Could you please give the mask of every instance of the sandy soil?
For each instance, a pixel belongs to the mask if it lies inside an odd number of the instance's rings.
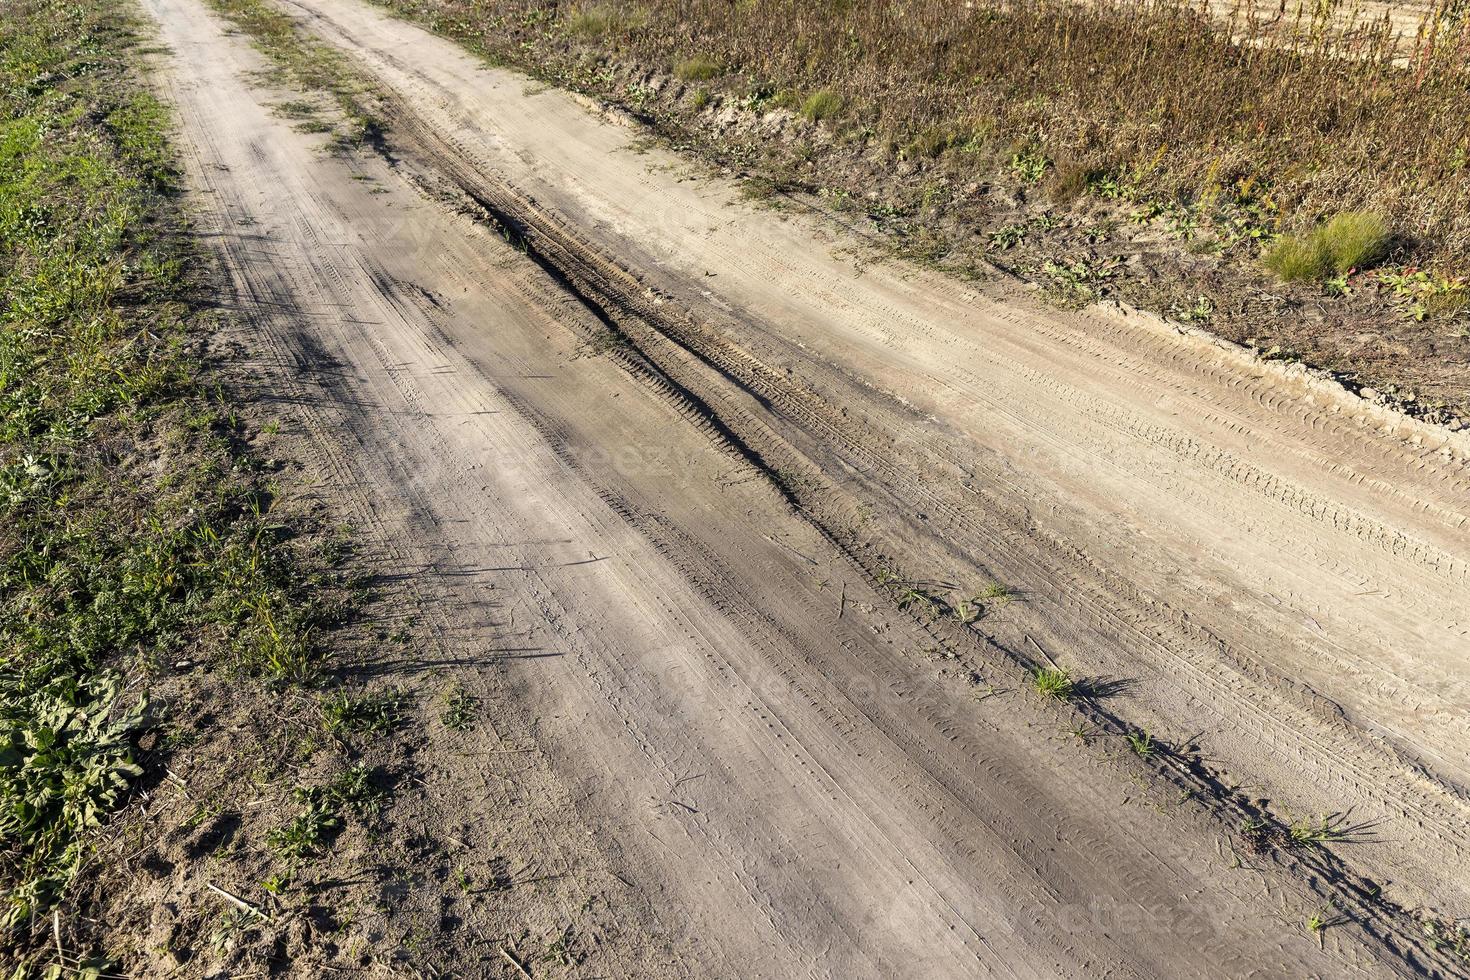
[[[1406,57],[1412,54],[1419,31],[1428,15],[1444,6],[1431,0],[1355,0],[1325,4],[1311,0],[1275,0],[1269,3],[1258,0],[1209,0],[1208,9],[1221,20],[1240,19],[1270,26],[1289,36],[1294,33],[1308,35],[1323,22],[1341,30],[1361,29],[1387,22]]]
[[[167,46],[167,95],[178,108],[204,232],[222,253],[263,364],[301,407],[334,492],[467,652],[449,671],[512,686],[507,719],[533,736],[556,800],[527,794],[522,805],[566,807],[524,842],[558,851],[583,879],[605,880],[625,941],[597,952],[602,973],[737,976],[1381,976],[1449,966],[1416,946],[1416,925],[1368,894],[1451,917],[1470,908],[1462,841],[1470,813],[1466,665],[1470,449],[1463,438],[1392,416],[1321,383],[1132,314],[1049,311],[1007,283],[971,286],[882,260],[845,228],[742,204],[735,189],[638,142],[639,132],[353,0],[307,0],[293,8],[320,35],[352,53],[393,99],[389,153],[338,157],[270,112],[258,55],[194,0],[146,0]],[[1355,839],[1320,849],[1244,853],[1238,822],[1259,799],[1282,821],[1346,812]],[[1000,580],[1017,593],[970,627],[897,605],[885,571],[949,601]],[[1050,657],[1089,683],[1092,739],[1068,736],[1078,716],[1024,691],[1023,666]],[[1107,726],[1135,727],[1178,751],[1139,758]],[[450,796],[441,826],[501,820]],[[1331,899],[1345,920],[1313,936],[1303,923]]]

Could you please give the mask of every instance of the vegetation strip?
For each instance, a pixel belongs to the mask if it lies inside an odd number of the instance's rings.
[[[125,0],[7,0],[0,23],[0,514],[0,868],[5,961],[21,975],[40,966],[103,969],[107,962],[63,951],[62,926],[107,870],[93,850],[135,787],[151,787],[164,777],[171,747],[218,739],[221,730],[180,730],[155,688],[186,692],[207,678],[232,690],[301,686],[319,678],[320,630],[341,618],[341,594],[316,539],[271,512],[278,478],[244,447],[245,427],[208,362],[206,342],[216,320],[206,309],[206,266],[188,245],[165,109],[144,87],[136,66],[144,35]],[[363,770],[349,769],[335,783],[298,793],[304,814],[270,841],[283,854],[310,848],[340,809],[374,804]]]

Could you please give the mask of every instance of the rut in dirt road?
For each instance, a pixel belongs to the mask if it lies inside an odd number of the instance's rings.
[[[1228,353],[1133,319],[1069,316],[881,262],[858,269],[828,228],[734,205],[728,186],[677,180],[675,157],[628,153],[630,134],[557,93],[527,95],[521,78],[484,69],[446,43],[347,0],[310,0],[310,27],[354,54],[392,96],[391,157],[330,157],[266,107],[283,96],[251,82],[263,59],[193,0],[147,0],[169,49],[167,97],[179,108],[195,192],[267,362],[307,402],[317,444],[363,524],[410,568],[455,631],[503,636],[519,655],[457,669],[504,672],[592,838],[562,851],[646,932],[644,947],[599,951],[605,971],[625,975],[799,976],[1410,975],[1422,966],[1409,923],[1371,909],[1317,937],[1302,925],[1332,894],[1288,857],[1235,853],[1236,828],[1114,740],[1069,739],[1066,713],[1026,694],[1016,659],[1035,646],[1111,697],[1101,703],[1164,741],[1194,737],[1222,771],[1307,814],[1351,808],[1380,828],[1358,861],[1415,903],[1465,900],[1443,871],[1462,860],[1465,702],[1447,682],[1466,635],[1456,598],[1466,582],[1464,446],[1406,423],[1394,429],[1320,386],[1243,366]],[[914,580],[915,603],[949,604],[997,579],[1019,594],[972,627],[900,612],[880,570]],[[523,234],[541,266],[496,235],[494,216]]]

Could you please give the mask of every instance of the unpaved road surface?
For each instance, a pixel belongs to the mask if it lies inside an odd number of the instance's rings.
[[[269,108],[291,95],[261,86],[262,57],[196,0],[145,0],[166,45],[165,94],[177,107],[202,231],[222,255],[260,363],[301,414],[343,504],[472,654],[451,669],[502,676],[576,818],[554,823],[579,874],[600,879],[643,941],[598,951],[601,972],[643,976],[1375,976],[1455,969],[1418,945],[1416,924],[1372,897],[1450,917],[1470,911],[1464,840],[1470,809],[1469,465],[1465,440],[1382,413],[1333,389],[1133,315],[1047,310],[1006,282],[966,285],[874,256],[857,235],[818,215],[762,209],[572,97],[482,65],[445,41],[353,0],[307,0],[291,7],[307,27],[356,58],[392,104],[387,151],[336,157]],[[1242,847],[1241,815],[1260,804],[1283,822],[1346,813],[1351,840],[1254,853]],[[1022,666],[1051,658],[1087,683],[1089,720],[1026,691]],[[996,580],[1014,592],[969,626],[946,614]],[[1139,753],[1090,723],[1146,730],[1159,750]],[[1317,936],[1304,923],[1329,902],[1345,915]],[[445,799],[458,821],[496,822],[497,814]]]

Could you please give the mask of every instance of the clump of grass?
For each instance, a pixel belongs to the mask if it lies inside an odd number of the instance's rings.
[[[799,111],[803,102],[799,94],[794,88],[783,88],[776,91],[765,100],[770,107],[792,111]]]
[[[1100,168],[1071,162],[1054,164],[1045,189],[1048,197],[1053,202],[1059,204],[1068,204],[1090,192],[1106,175]]]
[[[675,74],[679,79],[686,82],[707,81],[716,77],[721,71],[721,65],[716,61],[703,55],[698,55],[681,61],[676,65]]]
[[[1032,688],[1044,698],[1061,701],[1069,701],[1075,695],[1075,684],[1068,671],[1054,666],[1034,669],[1032,676]]]
[[[1367,212],[1347,212],[1336,216],[1326,223],[1304,234],[1283,235],[1262,258],[1265,266],[1284,281],[1293,282],[1322,280],[1334,273],[1341,275],[1376,265],[1387,256],[1392,240],[1392,234],[1383,216]]]
[[[1300,282],[1317,280],[1325,277],[1331,268],[1331,258],[1317,234],[1302,235],[1283,235],[1263,257],[1263,264],[1280,279],[1287,282]]]
[[[844,99],[839,94],[829,89],[823,89],[809,95],[803,102],[801,106],[801,115],[811,122],[818,122],[835,117],[842,109],[844,105]]]
[[[922,613],[929,619],[937,618],[944,606],[941,600],[924,589],[917,587],[908,587],[899,591],[897,595],[897,602],[900,609],[908,610],[913,609]]]
[[[951,150],[969,150],[979,147],[984,135],[971,126],[963,123],[942,123],[926,127],[900,149],[900,156],[906,158],[937,158]]]
[[[646,20],[646,12],[640,8],[601,3],[575,6],[567,18],[567,26],[573,34],[589,39],[597,39],[610,35],[628,33],[642,26]]]
[[[1384,216],[1369,212],[1346,212],[1333,217],[1322,231],[1334,272],[1341,274],[1374,266],[1387,256],[1392,240],[1392,233]]]
[[[1288,830],[1291,843],[1297,846],[1316,846],[1344,839],[1348,835],[1349,829],[1343,819],[1335,814],[1311,819],[1304,819],[1292,823]]]
[[[978,594],[977,598],[988,601],[992,601],[1004,604],[1012,600],[1014,596],[1010,588],[1005,584],[998,582],[992,582]]]

